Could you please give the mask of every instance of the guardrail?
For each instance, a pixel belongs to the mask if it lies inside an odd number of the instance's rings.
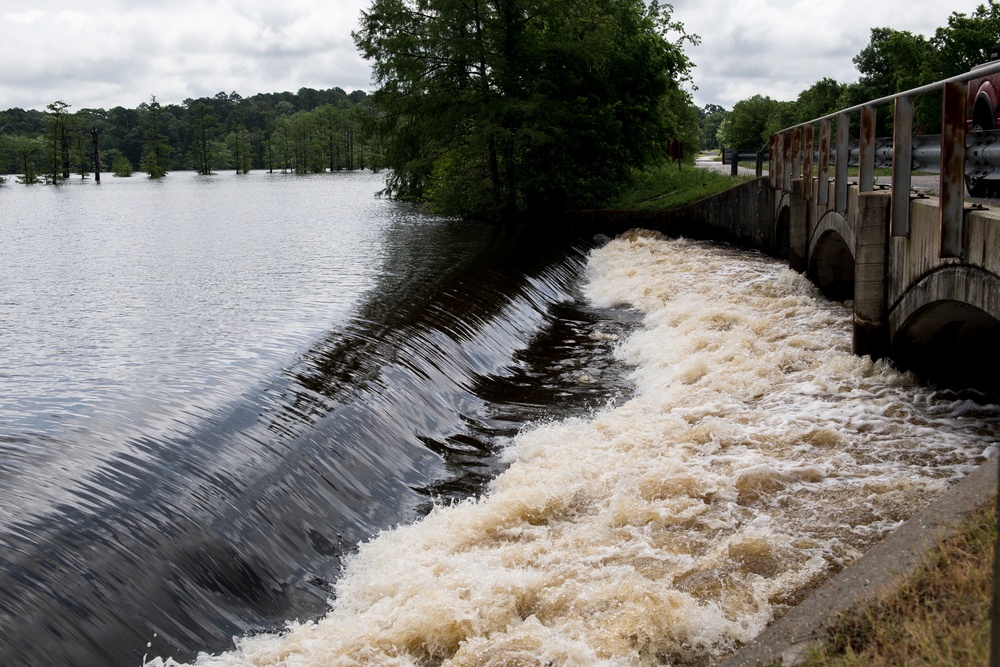
[[[967,82],[1000,71],[1000,62],[995,62],[954,77],[858,105],[779,131],[770,140],[769,179],[775,189],[790,190],[791,180],[812,175],[814,163],[818,166],[818,205],[828,205],[830,176],[829,166],[834,165],[834,207],[839,212],[847,211],[848,165],[855,164],[859,167],[858,186],[861,192],[873,191],[875,166],[892,166],[890,234],[905,237],[909,234],[909,202],[911,195],[911,173],[916,169],[940,173],[941,257],[961,257],[963,252],[964,194],[965,176],[983,176],[1000,169],[1000,131],[967,132]],[[943,93],[941,135],[913,136],[914,100],[916,96],[939,91]],[[893,138],[875,139],[877,107],[893,104]],[[860,114],[860,138],[853,143],[849,138],[851,114]],[[812,187],[803,188],[805,198],[812,198]],[[834,120],[836,124],[836,144],[831,146]]]
[[[759,178],[763,176],[763,166],[764,162],[769,160],[769,151],[766,150],[754,152],[740,152],[733,149],[722,148],[722,164],[731,164],[731,176],[738,176],[738,166],[740,162],[755,162],[756,168],[756,177]]]

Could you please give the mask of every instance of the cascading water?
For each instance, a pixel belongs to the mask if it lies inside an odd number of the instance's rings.
[[[618,358],[634,367],[635,396],[595,413],[537,424],[514,437],[505,455],[508,466],[481,497],[436,507],[421,521],[381,533],[348,559],[326,617],[288,625],[282,633],[240,638],[234,651],[199,658],[202,665],[706,665],[722,658],[989,455],[997,447],[996,406],[921,385],[914,377],[850,354],[849,309],[826,300],[803,277],[766,258],[731,248],[631,233],[590,254],[587,296],[598,308],[633,306],[643,313],[643,327],[618,346]]]

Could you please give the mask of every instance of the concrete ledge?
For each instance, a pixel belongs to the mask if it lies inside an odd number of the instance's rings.
[[[996,497],[998,481],[998,461],[992,458],[968,476],[951,487],[940,497],[867,552],[852,565],[822,586],[812,595],[775,622],[736,654],[724,662],[721,667],[756,667],[780,662],[782,667],[799,666],[809,650],[825,638],[828,629],[836,624],[839,615],[862,604],[880,599],[895,589],[900,581],[917,569],[927,551],[957,530],[967,516]]]

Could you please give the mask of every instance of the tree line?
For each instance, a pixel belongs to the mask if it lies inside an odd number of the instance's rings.
[[[172,170],[260,169],[306,172],[367,167],[388,169],[386,193],[394,198],[417,201],[444,215],[505,220],[573,208],[599,206],[617,196],[643,167],[667,163],[682,144],[689,155],[697,149],[698,118],[687,89],[692,68],[683,46],[699,41],[672,17],[672,6],[652,0],[372,0],[353,36],[361,55],[372,62],[377,89],[370,95],[338,89],[241,97],[234,93],[164,105],[154,98],[134,109],[73,109],[64,100],[53,102],[45,112],[7,110],[0,121],[0,173],[15,173],[28,183],[41,178],[56,183],[74,173],[86,174],[97,166],[125,176],[137,168],[156,178]]]
[[[869,43],[852,59],[861,76],[856,82],[842,83],[830,78],[823,78],[804,91],[793,101],[776,101],[761,93],[737,102],[730,111],[712,103],[698,110],[701,147],[714,150],[722,146],[755,152],[766,147],[772,133],[844,109],[964,73],[976,65],[990,60],[993,47],[1000,41],[1000,2],[989,0],[969,14],[954,12],[948,17],[947,25],[938,28],[931,37],[886,27],[872,28]],[[941,94],[932,92],[915,98],[915,129],[920,134],[933,134],[940,131]],[[891,136],[891,113],[879,113],[876,130],[877,136]]]
[[[126,177],[139,170],[156,179],[176,170],[193,170],[205,175],[228,169],[242,174],[254,169],[303,173],[384,167],[380,143],[368,129],[375,112],[371,97],[364,91],[346,92],[340,88],[324,90],[301,88],[298,92],[264,93],[242,98],[237,92],[186,100],[181,104],[162,104],[154,97],[134,108],[84,109],[73,111],[69,103],[57,99],[43,111],[12,108],[0,113],[0,174],[15,175],[23,183],[56,182],[73,176],[104,172]]]

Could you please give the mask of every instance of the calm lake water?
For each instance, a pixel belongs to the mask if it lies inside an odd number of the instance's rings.
[[[224,665],[714,665],[997,449],[997,406],[923,385],[913,376],[850,354],[850,308],[825,300],[807,280],[774,260],[732,248],[634,233],[605,244],[442,220],[376,197],[380,174],[198,176],[178,172],[159,182],[141,178],[0,189],[0,630],[0,665],[128,665],[185,662]]]

